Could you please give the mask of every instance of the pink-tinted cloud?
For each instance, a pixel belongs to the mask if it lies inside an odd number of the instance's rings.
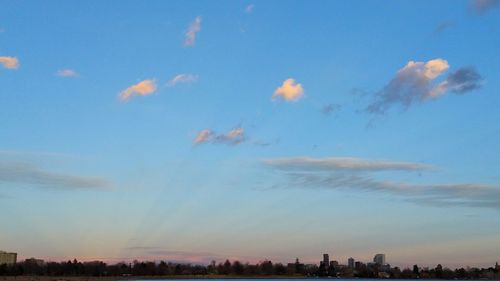
[[[0,64],[3,65],[4,68],[9,69],[18,69],[20,65],[18,60],[16,57],[4,56],[0,56]]]
[[[202,18],[199,16],[195,18],[195,19],[191,24],[185,34],[185,38],[184,45],[187,46],[193,46],[195,45],[197,33],[200,32],[201,28],[201,24]]]
[[[213,138],[214,133],[209,129],[205,129],[198,132],[198,133],[194,141],[195,144],[200,144],[208,142]]]
[[[219,144],[238,145],[246,140],[245,131],[242,127],[237,127],[224,134],[218,134],[213,131],[209,129],[206,129],[199,131],[194,141],[195,145],[196,144],[210,143]]]
[[[304,92],[304,90],[301,84],[296,82],[293,78],[289,78],[283,82],[281,86],[277,88],[272,96],[272,100],[279,98],[281,98],[286,101],[297,101],[303,96]]]
[[[69,69],[62,69],[57,71],[56,75],[62,77],[77,77],[78,75],[78,74],[75,70]]]
[[[156,84],[154,80],[152,79],[148,79],[140,82],[127,88],[121,92],[119,96],[122,101],[126,101],[130,99],[133,95],[145,96],[153,94],[156,90]]]

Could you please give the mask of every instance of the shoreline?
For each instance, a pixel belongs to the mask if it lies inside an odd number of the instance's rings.
[[[23,275],[21,276],[0,276],[0,281],[117,281],[152,280],[167,280],[200,279],[303,279],[314,278],[300,275],[271,275],[267,276],[259,275],[239,276],[233,275],[175,275],[153,276],[104,276],[100,277],[92,276],[27,276]]]

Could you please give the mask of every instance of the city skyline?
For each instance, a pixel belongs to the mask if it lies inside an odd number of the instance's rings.
[[[0,214],[0,249],[19,253],[18,260],[33,257],[49,260],[168,260],[202,263],[225,258],[253,262],[268,259],[284,263],[297,257],[306,262],[317,261],[318,253],[331,253],[348,265],[348,258],[371,261],[374,253],[385,253],[395,265],[489,266],[500,260],[500,222],[500,145],[500,79],[500,1],[492,0],[394,1],[385,6],[382,1],[147,1],[69,1],[0,1]]]

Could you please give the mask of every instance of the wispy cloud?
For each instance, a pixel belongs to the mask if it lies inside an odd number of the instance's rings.
[[[334,157],[316,158],[304,156],[305,157],[293,157],[281,158],[263,159],[262,162],[269,166],[282,169],[303,169],[310,170],[308,169],[333,170],[369,171],[383,171],[392,170],[415,171],[431,170],[433,167],[426,164],[410,162],[404,162],[381,160],[375,160],[350,157]]]
[[[90,177],[47,171],[31,163],[9,162],[0,162],[0,184],[4,183],[13,184],[23,184],[46,188],[63,189],[97,189],[108,188],[111,184],[109,180],[101,177]]]
[[[156,85],[155,80],[151,79],[147,79],[140,82],[127,88],[120,93],[119,96],[122,101],[127,101],[134,95],[145,96],[153,94],[156,90]]]
[[[209,129],[204,129],[200,131],[199,131],[194,141],[195,144],[200,144],[208,142],[212,140],[214,133]]]
[[[16,57],[4,56],[0,56],[0,63],[4,68],[9,69],[18,69],[20,66],[20,64],[17,58]]]
[[[241,143],[246,140],[245,131],[242,127],[236,127],[226,133],[218,134],[210,129],[206,129],[199,131],[194,141],[195,144],[202,144],[206,143],[221,144],[236,145]]]
[[[473,67],[469,66],[467,67],[463,67],[452,73],[443,81],[433,88],[429,94],[428,97],[436,98],[444,94],[445,92],[450,91],[457,94],[464,94],[473,90],[481,88],[481,83],[482,77]]]
[[[437,98],[449,91],[455,93],[463,94],[480,87],[481,77],[472,67],[463,67],[450,74],[440,84],[435,80],[450,68],[447,61],[443,59],[435,59],[425,62],[419,62],[411,61],[397,72],[396,76],[382,89],[376,93],[374,101],[367,106],[366,111],[373,114],[383,114],[393,106],[401,106],[405,109],[416,103],[425,101],[431,98]]]
[[[198,79],[198,75],[188,74],[178,74],[170,80],[168,81],[167,86],[172,87],[180,83],[192,83],[197,81]]]
[[[250,4],[246,6],[245,9],[245,13],[249,14],[253,12],[255,7],[255,5],[254,4]]]
[[[441,33],[450,28],[453,27],[454,23],[450,21],[446,21],[439,23],[436,27],[436,28],[434,32],[437,33]]]
[[[184,45],[187,46],[193,46],[195,45],[197,33],[200,32],[202,19],[199,15],[190,25],[188,29],[185,34],[185,38]]]
[[[500,0],[472,0],[471,3],[472,8],[475,10],[480,13],[484,13],[491,10],[500,8]]]
[[[78,75],[78,74],[75,70],[71,69],[61,69],[56,72],[57,77],[58,76],[63,77],[77,77]]]
[[[327,104],[321,108],[321,112],[326,115],[330,115],[336,113],[340,111],[342,107],[338,104]]]
[[[293,78],[289,78],[283,82],[281,86],[277,88],[272,96],[273,101],[274,100],[278,98],[282,98],[286,101],[297,101],[303,96],[304,92],[304,90],[301,84],[296,82]]]
[[[286,188],[290,187],[299,188],[309,188],[340,189],[369,192],[383,192],[403,197],[407,200],[415,203],[436,206],[449,206],[482,207],[500,209],[500,185],[492,185],[476,183],[421,184],[397,181],[377,179],[374,174],[384,171],[393,171],[420,172],[433,169],[432,166],[419,163],[386,161],[354,158],[320,158],[301,157],[297,158],[267,159],[261,162],[267,166],[280,169],[288,179],[288,182],[281,187]]]

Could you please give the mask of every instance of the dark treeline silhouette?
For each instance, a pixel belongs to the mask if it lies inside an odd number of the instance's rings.
[[[274,276],[331,277],[360,278],[428,279],[500,279],[500,266],[485,268],[462,268],[453,270],[438,265],[434,268],[422,268],[416,265],[411,268],[401,269],[397,267],[392,267],[361,264],[355,268],[351,268],[341,265],[324,268],[313,265],[305,265],[297,262],[284,265],[280,263],[273,263],[267,260],[255,264],[243,263],[236,261],[232,262],[228,260],[222,263],[217,263],[213,261],[208,265],[197,265],[167,262],[135,261],[131,263],[120,263],[109,265],[101,261],[85,262],[80,262],[76,260],[64,262],[46,262],[34,259],[28,259],[12,266],[0,265],[0,276],[19,276],[23,275],[30,276],[208,276]]]

